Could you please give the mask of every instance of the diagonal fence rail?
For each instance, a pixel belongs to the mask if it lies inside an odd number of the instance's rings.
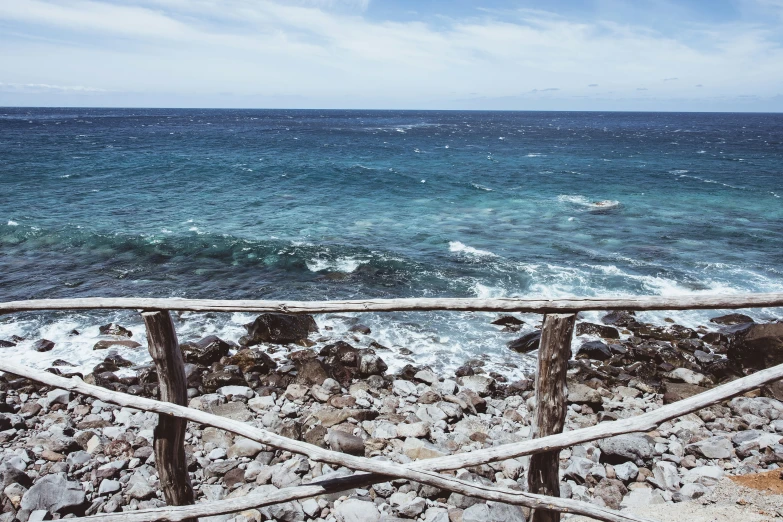
[[[233,512],[335,492],[398,478],[402,478],[473,497],[530,507],[533,522],[558,522],[561,513],[572,513],[612,522],[641,522],[642,518],[583,502],[559,498],[558,449],[619,434],[652,430],[661,423],[755,389],[783,378],[783,365],[770,368],[665,407],[635,417],[562,433],[566,388],[564,366],[569,356],[575,316],[579,311],[616,309],[639,310],[727,309],[783,306],[783,293],[712,296],[597,298],[554,300],[446,298],[302,302],[292,301],[249,301],[129,298],[91,298],[17,301],[0,303],[0,314],[49,310],[141,309],[147,329],[149,348],[161,382],[161,402],[86,384],[76,377],[68,379],[0,360],[0,370],[48,385],[70,390],[113,403],[159,414],[159,425],[155,432],[155,453],[165,499],[169,505],[163,508],[93,516],[83,518],[113,522],[178,521]],[[336,452],[183,406],[185,388],[183,362],[169,310],[194,311],[309,313],[416,311],[436,310],[529,312],[546,314],[539,351],[536,384],[537,410],[531,440],[401,465]],[[186,420],[220,428],[278,449],[308,456],[313,460],[340,465],[366,473],[279,490],[270,495],[254,495],[193,505],[193,494],[184,461],[184,433]],[[528,492],[481,485],[438,473],[522,456],[534,455],[528,475]]]

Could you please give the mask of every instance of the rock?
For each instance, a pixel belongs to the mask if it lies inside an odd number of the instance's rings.
[[[121,487],[120,482],[115,480],[105,479],[101,481],[98,492],[99,495],[105,495],[114,493],[120,491]]]
[[[577,335],[595,335],[603,338],[612,339],[619,339],[620,337],[619,331],[615,328],[610,326],[597,324],[593,323],[583,322],[576,325],[576,331]]]
[[[462,377],[462,382],[463,386],[477,393],[481,396],[487,396],[495,389],[495,381],[493,378],[480,374]]]
[[[598,443],[601,453],[601,462],[605,462],[614,465],[621,464],[627,461],[631,461],[640,466],[653,457],[655,453],[653,441],[649,436],[640,434],[625,434],[602,439]]]
[[[99,327],[99,331],[100,335],[108,335],[122,337],[132,337],[132,332],[126,328],[122,326],[115,323],[110,323]]]
[[[209,393],[213,393],[220,388],[227,386],[246,386],[247,383],[241,371],[235,366],[228,366],[223,369],[224,370],[208,373],[203,377],[203,385],[205,390]]]
[[[520,353],[526,353],[538,349],[539,347],[541,335],[541,331],[534,331],[523,336],[516,340],[509,343],[508,347],[513,351]]]
[[[686,446],[685,451],[690,454],[710,459],[727,459],[731,457],[733,452],[733,446],[729,440],[721,436],[714,436]]]
[[[117,346],[134,349],[139,347],[142,345],[136,341],[128,340],[123,340],[112,339],[108,340],[100,340],[93,345],[93,350],[100,350],[107,349],[112,347]]]
[[[688,484],[696,484],[708,487],[714,487],[723,478],[724,474],[723,469],[717,466],[699,466],[686,471],[683,476],[682,482]]]
[[[146,480],[140,478],[135,480],[130,481],[131,486],[127,489],[126,493],[130,498],[140,500],[147,500],[156,497],[156,491],[148,484]]]
[[[413,460],[417,460],[441,457],[447,454],[439,449],[432,443],[416,438],[406,438],[403,445],[403,453]]]
[[[729,406],[733,412],[737,415],[751,414],[756,416],[765,418],[770,420],[774,420],[783,418],[783,403],[777,400],[767,397],[757,397],[753,398],[743,397],[736,397],[729,402]]]
[[[225,386],[216,390],[218,394],[222,395],[226,397],[232,397],[234,396],[239,397],[252,398],[255,394],[251,388],[246,386]]]
[[[462,514],[462,522],[525,522],[526,520],[523,509],[519,506],[510,505],[502,503],[490,501],[486,503],[477,503],[465,509]]]
[[[366,353],[359,357],[358,371],[357,372],[360,377],[367,377],[371,375],[383,375],[388,368],[385,362],[378,356],[374,354]]]
[[[397,436],[401,438],[406,438],[410,437],[419,438],[426,437],[430,434],[429,425],[425,422],[415,422],[408,424],[403,423],[397,425],[396,428]]]
[[[422,513],[423,513],[426,507],[426,502],[424,498],[417,497],[407,502],[402,504],[397,508],[397,512],[401,515],[408,518],[415,518]]]
[[[69,391],[61,389],[55,389],[48,392],[45,399],[44,398],[46,408],[50,408],[52,405],[57,404],[67,405],[70,401],[71,395]]]
[[[679,492],[683,497],[688,499],[693,500],[697,499],[703,496],[709,492],[708,488],[700,484],[694,483],[689,483],[684,485],[680,488]]]
[[[709,321],[713,323],[724,325],[734,325],[746,323],[752,323],[754,322],[752,318],[746,315],[738,313],[729,314],[712,318]]]
[[[591,470],[595,464],[595,462],[588,458],[573,456],[570,460],[568,467],[564,470],[564,478],[573,480],[579,484],[584,484]]]
[[[360,437],[338,430],[329,430],[327,434],[327,443],[332,450],[352,455],[360,456],[364,456],[365,450],[364,441]]]
[[[620,480],[604,478],[595,486],[593,496],[601,499],[608,508],[619,510],[623,497],[627,494],[628,490]]]
[[[509,315],[505,315],[491,322],[491,324],[502,326],[519,326],[525,324],[523,321],[515,317]]]
[[[635,312],[629,311],[615,310],[608,313],[601,318],[601,322],[607,325],[622,327],[628,327],[628,326],[636,323]]]
[[[378,416],[378,412],[373,410],[349,409],[335,410],[323,409],[313,413],[313,416],[320,421],[322,426],[329,427],[339,424],[352,417],[360,421],[371,420]]]
[[[294,362],[297,368],[297,373],[296,382],[300,384],[309,386],[320,385],[329,377],[329,373],[323,362],[317,359],[310,359],[306,360]]]
[[[219,362],[221,358],[228,355],[232,345],[225,341],[214,335],[211,335],[194,342],[181,344],[180,347],[183,357],[186,362],[208,366],[214,363]]]
[[[314,318],[310,315],[303,314],[299,315],[294,315],[274,313],[267,313],[259,316],[250,324],[244,325],[248,333],[245,345],[250,346],[262,343],[287,344],[307,339],[309,333],[318,331]]]
[[[627,462],[615,465],[614,468],[616,478],[624,482],[629,482],[635,480],[638,474],[639,468],[632,462]]]
[[[227,449],[227,458],[237,458],[246,457],[253,458],[260,452],[265,451],[266,447],[262,444],[253,440],[242,437],[240,437]]]
[[[362,334],[363,335],[368,335],[371,333],[371,329],[367,326],[362,324],[358,324],[354,325],[349,328],[349,332],[358,333]]]
[[[32,344],[32,349],[38,352],[46,352],[50,351],[55,347],[55,343],[49,340],[45,339],[41,339]]]
[[[746,324],[733,327],[731,334],[727,356],[730,361],[743,368],[758,369],[765,369],[783,363],[783,323],[770,323],[768,324]]]
[[[592,341],[590,342],[584,342],[578,349],[576,353],[576,358],[584,358],[596,360],[606,360],[612,358],[612,352],[608,346],[604,343],[599,341]]]
[[[57,513],[61,515],[70,514],[83,515],[86,508],[86,496],[79,482],[67,481],[65,473],[57,473],[44,476],[25,493],[20,504],[21,509],[30,512],[37,510],[45,510],[53,514]]]
[[[379,522],[382,516],[373,502],[350,498],[340,503],[335,505],[332,511],[338,522]]]
[[[602,399],[600,393],[596,390],[584,384],[570,382],[568,385],[568,393],[567,402],[574,404],[586,404],[590,406],[594,409],[600,408],[602,404]]]
[[[665,461],[658,461],[653,466],[653,476],[655,481],[660,488],[668,491],[675,492],[679,490],[680,480],[677,468],[673,463]]]
[[[397,426],[391,422],[385,421],[376,421],[375,426],[372,432],[372,437],[379,439],[392,439],[398,437]]]
[[[412,395],[417,395],[417,389],[415,384],[409,381],[405,380],[394,380],[392,386],[392,390],[394,394],[399,396],[404,397]]]
[[[686,383],[666,383],[666,392],[663,397],[664,404],[668,404],[689,398],[703,392],[708,390],[706,388],[695,385]]]
[[[679,381],[698,386],[699,385],[708,383],[708,379],[704,375],[685,368],[675,368],[674,370],[661,374],[667,378],[675,381]]]
[[[277,368],[277,363],[266,353],[257,349],[250,349],[246,348],[238,351],[235,355],[228,357],[226,361],[227,365],[231,365],[238,366],[242,373],[249,373],[254,372],[265,375]]]
[[[307,386],[300,384],[290,384],[286,389],[284,396],[287,400],[294,401],[302,399],[306,396],[309,390]]]

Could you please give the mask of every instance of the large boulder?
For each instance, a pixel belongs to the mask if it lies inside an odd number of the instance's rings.
[[[654,443],[652,438],[645,434],[625,434],[603,439],[598,442],[598,445],[601,450],[601,461],[611,464],[621,464],[627,461],[633,461],[637,466],[642,466],[654,456],[655,452]]]
[[[185,361],[191,363],[200,364],[209,367],[212,363],[219,362],[222,357],[227,356],[232,345],[216,336],[210,335],[198,341],[180,344],[180,347]]]
[[[299,315],[272,313],[267,313],[259,316],[251,323],[245,325],[248,335],[243,338],[243,344],[250,346],[262,343],[286,344],[306,340],[310,332],[317,332],[318,328],[313,317],[305,314]]]
[[[752,323],[739,325],[730,328],[730,339],[727,358],[741,368],[758,369],[768,368],[783,363],[783,323],[756,324]]]
[[[722,325],[733,325],[747,323],[752,323],[754,322],[752,318],[746,315],[738,313],[731,313],[723,316],[715,317],[710,319],[710,322]]]
[[[255,372],[264,375],[269,373],[273,370],[277,368],[277,363],[266,353],[257,349],[248,349],[247,348],[238,351],[235,355],[228,357],[225,361],[227,365],[237,365],[243,373]]]
[[[585,342],[577,349],[576,358],[583,358],[595,360],[606,360],[612,358],[612,353],[609,347],[604,343],[600,341],[592,341],[588,342]]]
[[[615,328],[611,326],[597,324],[593,323],[584,322],[577,324],[576,329],[577,335],[595,335],[604,338],[615,339],[619,339],[620,337],[619,331]]]
[[[20,509],[28,514],[37,510],[45,510],[52,514],[64,515],[73,513],[78,516],[83,515],[87,505],[85,492],[83,491],[79,482],[66,480],[65,472],[47,475],[42,478],[25,493],[21,501]]]

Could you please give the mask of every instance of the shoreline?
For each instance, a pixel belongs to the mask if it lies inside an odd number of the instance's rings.
[[[381,346],[355,348],[350,341],[372,335],[367,326],[354,324],[343,333],[320,328],[311,317],[262,315],[249,325],[241,346],[215,337],[181,345],[186,364],[191,407],[251,423],[280,434],[344,452],[405,462],[527,439],[535,403],[532,378],[513,380],[487,370],[481,358],[468,361],[451,375],[409,365],[391,374]],[[151,445],[156,416],[4,376],[0,381],[3,390],[0,470],[4,483],[4,518],[25,520],[37,508],[61,513],[104,513],[161,506]],[[561,495],[614,508],[643,510],[708,499],[728,475],[751,475],[783,466],[783,407],[780,383],[667,423],[650,433],[623,435],[560,451]],[[580,321],[568,374],[568,430],[637,415],[730,380],[781,356],[779,349],[783,323],[755,324],[739,313],[718,318],[715,331],[691,329],[671,323],[661,327],[641,322],[629,312],[610,312],[599,322]],[[525,509],[482,502],[399,479],[371,487],[210,520],[244,522],[269,519],[325,521],[419,519],[428,521],[525,520]],[[211,429],[189,424],[185,445],[197,499],[227,498],[299,484],[332,473],[351,473]],[[156,377],[149,366],[135,367],[117,353],[106,351],[107,357],[84,381],[148,397],[156,395]],[[526,457],[457,471],[460,479],[515,488],[525,487]],[[535,347],[535,334],[524,333],[518,316],[496,316],[497,328],[509,329],[517,339],[514,347],[523,352]],[[106,346],[129,342],[128,330],[119,324],[102,326]],[[68,505],[49,505],[43,490],[56,484],[68,490]],[[753,333],[766,332],[769,343],[749,344]],[[67,376],[69,366],[60,365],[54,371]]]

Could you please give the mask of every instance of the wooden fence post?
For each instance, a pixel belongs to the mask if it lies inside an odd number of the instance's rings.
[[[563,432],[566,414],[566,378],[568,363],[571,357],[571,344],[576,316],[572,314],[550,314],[545,316],[538,354],[538,364],[535,387],[536,407],[532,432],[532,438],[539,438]],[[529,492],[559,497],[559,450],[535,454],[531,456],[527,479]],[[560,522],[559,512],[536,510],[531,517],[531,522]]]
[[[159,414],[158,424],[154,432],[154,446],[156,465],[158,471],[160,484],[166,503],[172,506],[190,505],[194,503],[194,494],[188,473],[184,447],[187,421],[165,414]],[[142,317],[146,326],[149,352],[156,366],[159,382],[160,400],[187,407],[187,386],[183,359],[179,346],[173,322],[168,311],[164,310],[142,311]]]

